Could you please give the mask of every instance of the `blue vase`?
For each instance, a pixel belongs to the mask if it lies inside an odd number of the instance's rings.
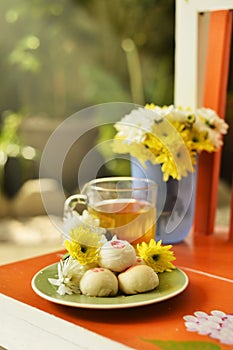
[[[132,157],[131,160],[131,175],[135,177],[144,178],[148,178],[156,182],[158,186],[157,195],[157,205],[156,210],[157,214],[156,229],[155,236],[157,241],[162,240],[162,243],[167,244],[174,244],[183,241],[190,232],[193,224],[195,205],[197,171],[190,173],[187,177],[183,177],[180,181],[171,178],[166,182],[163,181],[163,175],[160,165],[153,165],[148,161],[145,169],[137,159]]]

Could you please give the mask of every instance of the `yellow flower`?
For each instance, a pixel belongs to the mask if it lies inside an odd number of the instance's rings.
[[[156,136],[152,133],[148,133],[146,138],[143,143],[147,147],[151,150],[155,156],[156,161],[152,164],[160,163],[163,174],[163,180],[166,181],[168,180],[170,176],[175,179],[179,180],[183,177],[188,175],[188,172],[192,172],[194,163],[192,159],[192,153],[187,147],[184,141],[180,135],[177,131],[178,128],[180,133],[185,131],[183,131],[184,126],[177,125],[177,123],[173,126],[169,125],[169,127],[165,124],[162,123],[156,126],[157,131]]]
[[[85,225],[83,225],[71,231],[70,235],[72,240],[65,240],[65,246],[70,255],[75,259],[81,264],[84,265],[98,261],[100,248],[103,244],[102,237],[99,233],[96,233]]]
[[[149,103],[151,104],[146,104],[145,107],[149,109],[153,109],[152,110],[155,108],[155,104],[153,103]]]
[[[216,151],[216,147],[214,145],[208,137],[208,133],[206,132],[198,132],[197,130],[193,129],[194,130],[190,131],[189,139],[190,139],[187,143],[188,148],[189,148],[196,151],[196,152],[200,152],[204,150],[208,152],[212,152]]]
[[[151,239],[149,243],[149,244],[142,242],[141,244],[137,244],[137,251],[140,257],[144,260],[146,264],[152,268],[153,268],[156,273],[161,272],[167,271],[169,272],[176,267],[170,262],[176,259],[173,252],[171,251],[172,245],[168,245],[162,246],[162,241],[157,242],[153,239]]]
[[[129,143],[127,139],[124,139],[117,136],[113,141],[112,146],[113,151],[116,153],[122,154],[129,153],[134,157],[136,157],[144,166],[146,161],[150,160],[152,164],[156,164],[156,159],[153,153],[153,150],[148,147],[148,148],[142,143],[131,142]]]

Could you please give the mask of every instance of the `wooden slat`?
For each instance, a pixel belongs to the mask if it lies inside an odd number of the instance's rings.
[[[229,70],[231,37],[232,29],[232,11],[225,10],[223,11],[216,11],[211,13],[210,21],[208,45],[205,82],[204,93],[203,106],[214,109],[224,119],[225,114],[227,91],[227,86]],[[213,154],[204,153],[200,155],[198,173],[197,194],[195,220],[194,225],[194,231],[205,234],[210,234],[214,232],[215,218],[217,203],[218,188],[220,167],[221,152]]]

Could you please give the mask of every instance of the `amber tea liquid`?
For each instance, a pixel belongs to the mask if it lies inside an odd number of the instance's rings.
[[[95,204],[95,207],[88,205],[88,211],[100,220],[100,226],[106,228],[110,232],[112,236],[117,235],[117,238],[125,240],[133,244],[139,243],[143,241],[148,243],[151,238],[155,238],[155,225],[156,211],[155,207],[152,207],[150,203],[131,199],[119,199],[115,200],[106,200]]]

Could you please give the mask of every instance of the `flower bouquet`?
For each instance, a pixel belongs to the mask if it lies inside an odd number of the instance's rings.
[[[120,121],[115,124],[116,133],[113,140],[113,149],[115,153],[128,153],[131,157],[131,164],[132,176],[141,177],[146,177],[156,182],[158,186],[158,192],[156,234],[156,240],[162,239],[163,243],[176,243],[182,241],[190,231],[193,223],[195,204],[196,171],[198,158],[198,154],[203,151],[211,152],[215,152],[219,150],[222,144],[222,135],[226,134],[228,127],[227,123],[216,114],[212,109],[206,108],[199,108],[195,109],[178,107],[172,105],[160,107],[153,104],[149,104],[144,107],[132,110],[129,114],[124,116]]]
[[[201,151],[214,152],[218,150],[222,144],[222,135],[226,134],[228,127],[227,123],[216,114],[212,109],[206,108],[198,108],[194,110],[190,108],[175,107],[173,105],[160,107],[153,104],[149,104],[134,110],[119,121],[115,125],[117,132],[114,138],[113,147],[114,152],[119,153],[127,153],[136,158],[145,166],[147,160],[154,164],[160,164],[163,174],[163,180],[166,181],[171,177],[178,180],[194,171],[194,166],[197,160],[197,156]]]

